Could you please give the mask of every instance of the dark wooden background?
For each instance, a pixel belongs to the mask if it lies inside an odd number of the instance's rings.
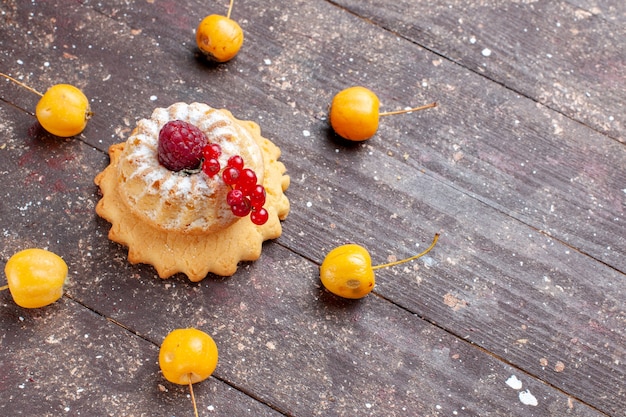
[[[33,115],[38,96],[0,79],[0,266],[16,251],[41,246],[62,255],[71,270],[64,298],[49,307],[29,311],[14,305],[8,291],[0,293],[0,414],[7,416],[192,416],[188,388],[167,383],[160,374],[157,359],[160,342],[174,328],[193,326],[213,335],[221,355],[215,375],[194,387],[202,416],[626,416],[626,4],[621,0],[419,0],[359,0],[318,1],[236,0],[232,16],[244,29],[245,42],[238,56],[226,65],[210,65],[198,57],[193,31],[205,14],[226,14],[228,1],[125,0],[0,1],[0,70],[41,91],[61,81],[82,88],[96,113],[81,136],[65,140],[43,133]],[[243,264],[232,278],[209,277],[195,285],[182,276],[160,281],[151,266],[128,264],[125,249],[107,239],[109,224],[94,214],[99,192],[92,179],[108,164],[107,147],[126,139],[137,120],[177,101],[200,101],[260,124],[263,134],[279,145],[292,182],[287,194],[293,206],[279,239],[266,243],[259,261]],[[427,256],[411,264],[378,271],[376,292],[361,301],[341,301],[321,288],[317,269],[329,249],[351,241],[367,246],[375,264],[421,251],[438,231],[442,233],[438,246]],[[351,145],[338,140],[327,127],[327,108],[335,92],[352,85],[364,85],[378,93],[384,111],[438,101],[437,109],[382,119],[378,135],[363,144]],[[521,388],[506,384],[512,375],[522,382]],[[537,405],[521,401],[529,391]]]

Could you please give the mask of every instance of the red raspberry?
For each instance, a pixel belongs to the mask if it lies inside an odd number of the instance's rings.
[[[203,157],[203,148],[209,141],[202,131],[195,126],[187,122],[180,120],[175,120],[169,122],[164,125],[159,134],[158,147],[158,159],[160,163],[168,169],[173,171],[192,170],[199,168],[201,162]]]

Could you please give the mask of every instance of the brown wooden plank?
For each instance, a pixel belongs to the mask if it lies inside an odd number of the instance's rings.
[[[187,386],[174,386],[163,379],[158,366],[158,346],[134,335],[65,297],[46,309],[26,310],[18,307],[2,293],[0,316],[2,327],[0,368],[2,372],[0,378],[0,412],[6,416],[58,416],[62,415],[123,416],[193,415],[193,407]],[[212,377],[195,386],[194,392],[201,414],[277,416],[282,415],[216,378]]]
[[[178,387],[166,382],[160,374],[158,366],[158,346],[166,333],[151,341],[137,337],[121,326],[110,321],[68,298],[42,309],[27,310],[14,304],[8,291],[1,291],[0,370],[0,415],[56,416],[61,415],[105,415],[136,416],[193,414],[187,387]],[[75,139],[59,139],[43,133],[33,122],[34,117],[4,104],[0,108],[1,119],[6,121],[0,146],[0,162],[3,184],[0,202],[0,214],[3,243],[0,247],[0,265],[3,271],[7,260],[15,252],[30,247],[47,248],[64,257],[70,270],[67,289],[80,285],[89,288],[102,279],[103,268],[108,268],[115,259],[112,248],[119,249],[106,240],[107,226],[93,215],[97,194],[92,175],[107,164],[106,155]],[[262,403],[218,380],[212,379],[196,387],[195,393],[201,408],[229,415],[243,415],[247,413],[270,416],[279,414]],[[107,301],[116,309],[116,300],[99,298],[93,301],[93,309]],[[114,271],[119,279],[128,280],[118,265]],[[127,265],[125,259],[117,257],[118,264]],[[98,261],[103,255],[110,259],[106,263]],[[19,126],[29,127],[25,132]]]
[[[243,268],[236,276],[229,279],[209,279],[191,287],[183,278],[162,282],[143,268],[133,268],[137,274],[136,279],[118,279],[111,273],[102,276],[102,280],[89,288],[78,285],[71,288],[72,296],[90,304],[99,299],[115,300],[117,304],[103,303],[100,309],[125,323],[134,323],[134,330],[151,339],[158,339],[166,328],[182,323],[211,327],[222,353],[217,376],[256,394],[259,398],[287,415],[302,416],[319,414],[341,416],[359,415],[386,416],[467,414],[472,415],[528,415],[549,415],[551,410],[581,415],[602,415],[593,410],[465,342],[378,297],[355,302],[340,301],[319,289],[317,266],[277,245],[268,245],[260,260]],[[540,400],[537,406],[525,406],[519,399],[520,392],[527,389]],[[511,389],[505,382],[512,374],[523,381],[523,390]],[[152,302],[143,302],[147,295]]]
[[[626,34],[625,25],[603,18],[599,8],[582,9],[563,1],[539,2],[504,1],[485,3],[460,0],[452,2],[422,1],[417,4],[410,1],[402,1],[391,4],[378,0],[359,1],[353,0],[340,0],[336,3],[394,32],[495,81],[620,141],[625,141],[626,119],[626,95],[622,86],[626,78],[626,47],[622,41]]]
[[[604,1],[592,0],[568,0],[568,2],[582,9],[602,18],[619,24],[624,22],[626,18],[626,4],[619,0],[608,0]]]
[[[17,371],[9,371],[3,395],[13,400],[4,406],[7,411],[27,410],[36,415],[53,415],[60,406],[81,413],[100,414],[113,407],[116,415],[147,415],[184,409],[189,404],[183,390],[162,382],[154,362],[158,343],[171,328],[188,326],[201,327],[214,335],[219,345],[222,359],[215,375],[288,415],[311,415],[324,412],[334,415],[352,415],[357,410],[367,415],[398,415],[490,410],[493,415],[526,415],[528,406],[519,401],[519,391],[506,385],[506,380],[514,374],[540,402],[533,410],[544,414],[552,410],[570,410],[572,415],[593,416],[601,414],[442,330],[374,296],[362,302],[341,302],[319,289],[317,266],[276,245],[268,245],[260,262],[248,265],[234,279],[208,279],[200,284],[189,284],[184,278],[160,281],[149,266],[132,267],[124,260],[124,250],[105,240],[106,224],[85,214],[82,206],[93,207],[93,197],[73,197],[67,192],[59,192],[51,197],[47,184],[55,179],[54,174],[37,175],[40,185],[23,185],[38,161],[65,161],[57,171],[78,182],[69,189],[86,190],[91,179],[76,172],[96,172],[105,155],[78,141],[37,138],[39,142],[20,144],[13,139],[1,154],[2,166],[12,168],[22,163],[23,170],[11,169],[7,199],[20,206],[24,201],[14,201],[20,189],[47,215],[46,223],[34,224],[19,218],[44,217],[35,213],[25,215],[8,207],[2,221],[10,222],[17,238],[3,250],[3,260],[26,241],[49,247],[65,256],[72,270],[67,294],[80,305],[66,299],[43,310],[23,310],[13,304],[7,294],[3,293],[4,334],[2,344],[12,356],[2,360],[27,370],[33,383],[40,383],[43,396],[49,397],[48,386],[77,387],[53,394],[53,400],[29,404],[34,396],[23,396],[25,386]],[[239,395],[213,380],[197,386],[198,402],[230,415],[252,408],[256,415],[271,415],[271,410],[229,396]],[[45,352],[52,356],[71,357],[61,365],[32,347],[42,340],[53,346]],[[81,306],[86,306],[141,335],[140,339]],[[33,118],[2,108],[19,125]],[[90,356],[103,360],[104,369],[89,361]],[[54,235],[43,227],[50,224],[59,225]],[[71,159],[59,155],[82,155]],[[158,384],[170,391],[161,393]],[[63,153],[54,146],[66,146]]]
[[[417,167],[429,169],[501,210],[621,270],[626,270],[626,258],[619,249],[625,247],[624,194],[623,147],[547,109],[537,112],[535,104],[471,74],[422,50],[413,48],[390,37],[384,37],[365,51],[347,51],[345,45],[357,45],[361,38],[373,39],[379,36],[376,28],[369,32],[355,30],[341,34],[343,41],[326,45],[316,59],[299,54],[311,40],[357,20],[340,14],[323,28],[316,18],[316,8],[301,6],[289,25],[281,24],[278,11],[264,12],[268,22],[250,28],[250,39],[252,55],[238,57],[231,69],[213,71],[202,67],[186,76],[176,69],[181,62],[189,62],[194,51],[186,32],[177,33],[171,28],[183,23],[191,33],[194,26],[186,9],[164,10],[144,2],[120,14],[128,27],[158,38],[172,56],[156,58],[164,74],[175,73],[178,79],[173,87],[168,81],[161,90],[155,89],[156,104],[167,105],[168,101],[159,101],[158,97],[187,101],[210,97],[212,105],[229,107],[239,116],[262,120],[266,133],[277,139],[302,136],[303,129],[315,133],[308,139],[312,146],[320,146],[317,139],[325,133],[325,125],[301,119],[292,124],[276,118],[282,102],[294,106],[294,112],[322,117],[333,94],[344,86],[365,82],[381,96],[386,109],[402,108],[406,103],[414,104],[419,94],[421,102],[440,101],[438,111],[384,122],[380,134],[390,145],[387,150]],[[102,110],[104,120],[120,119],[120,114],[132,113],[131,106],[149,106],[145,91],[142,97],[133,97],[123,104],[128,110],[109,105]],[[263,102],[265,92],[280,101],[265,111],[249,111]],[[230,81],[240,100],[221,88],[230,70],[236,74]],[[414,56],[416,61],[388,63],[387,56]],[[247,71],[244,78],[237,74],[238,68],[261,66],[258,72]],[[244,3],[239,6],[243,15],[256,15],[254,3],[248,9]],[[101,12],[119,17],[119,7],[110,6]],[[149,63],[135,65],[139,73],[149,73]],[[335,17],[336,9],[328,6],[321,14]],[[106,103],[114,101],[116,97],[96,97]],[[326,59],[323,54],[340,57],[336,62]],[[208,94],[205,85],[219,86]],[[299,143],[290,152],[303,152]],[[118,130],[129,129],[120,122]],[[109,134],[106,143],[116,140]],[[272,65],[261,64],[266,58]],[[133,80],[133,90],[140,85]],[[269,34],[266,27],[275,28]]]

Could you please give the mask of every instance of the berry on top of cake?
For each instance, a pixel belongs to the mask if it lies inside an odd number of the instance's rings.
[[[204,147],[208,145],[208,140],[206,136],[199,128],[188,122],[181,120],[168,121],[161,129],[158,138],[158,160],[163,166],[172,171],[191,170],[198,169],[202,161]]]
[[[276,238],[281,234],[281,222],[289,213],[289,202],[284,194],[289,184],[284,165],[278,161],[280,150],[271,141],[262,137],[257,123],[235,119],[228,110],[219,110],[202,103],[176,103],[169,107],[155,109],[150,118],[140,120],[127,141],[110,147],[111,164],[94,179],[102,190],[103,196],[96,208],[98,214],[113,224],[108,238],[129,247],[129,261],[153,264],[163,279],[181,271],[194,281],[202,279],[210,272],[220,275],[233,275],[240,261],[258,259],[263,241]]]

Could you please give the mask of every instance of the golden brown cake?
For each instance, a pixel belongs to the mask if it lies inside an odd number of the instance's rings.
[[[255,122],[236,120],[229,111],[215,109],[200,103],[177,103],[167,108],[156,108],[149,119],[141,119],[127,141],[110,146],[110,165],[95,177],[95,183],[100,186],[103,196],[96,206],[96,212],[112,224],[108,238],[128,247],[128,258],[131,263],[146,263],[154,266],[160,277],[165,278],[179,272],[185,273],[192,281],[200,281],[210,272],[224,276],[234,275],[239,261],[251,261],[259,258],[263,241],[279,237],[282,231],[281,222],[289,213],[289,202],[284,193],[290,184],[284,165],[278,161],[280,149],[261,135],[259,127]],[[203,172],[171,171],[159,163],[157,147],[159,131],[167,122],[174,120],[183,120],[199,128],[211,143],[217,143],[223,151],[219,158],[222,167],[232,155],[240,155],[245,162],[245,166],[253,169],[266,192],[265,208],[269,214],[267,222],[259,227],[247,217],[235,217],[226,201],[226,196],[230,188],[219,175],[211,177]]]

